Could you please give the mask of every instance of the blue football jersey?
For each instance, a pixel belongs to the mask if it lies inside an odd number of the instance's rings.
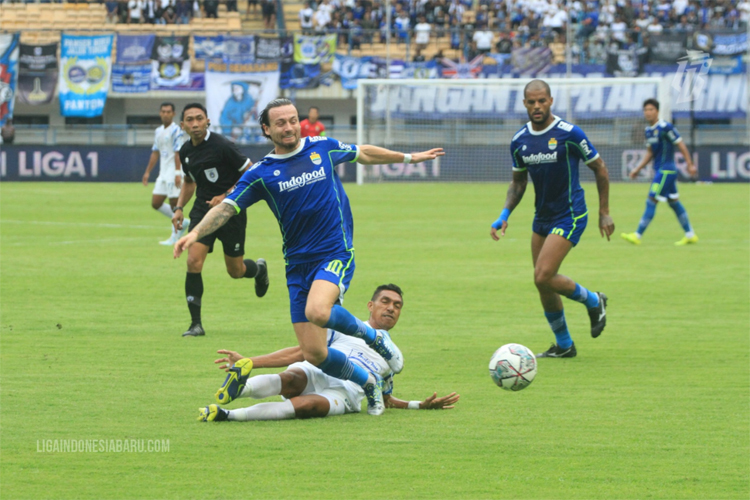
[[[223,201],[232,205],[238,212],[264,199],[277,219],[282,233],[284,257],[288,265],[311,262],[353,250],[353,220],[348,198],[334,168],[337,164],[356,161],[359,154],[357,146],[343,143],[328,137],[307,137],[301,139],[300,146],[293,152],[281,155],[269,154],[246,171],[238,182],[233,192]]]
[[[656,124],[645,128],[645,134],[647,145],[650,147],[653,154],[653,167],[655,173],[662,169],[671,170],[675,170],[674,153],[674,145],[682,141],[680,134],[672,124],[660,119]]]
[[[511,151],[514,171],[528,171],[534,186],[535,196],[536,219],[540,221],[551,221],[565,215],[579,216],[587,212],[584,193],[579,181],[579,160],[587,164],[597,159],[599,154],[580,128],[555,116],[553,123],[543,131],[534,131],[530,122],[514,135],[511,144]]]

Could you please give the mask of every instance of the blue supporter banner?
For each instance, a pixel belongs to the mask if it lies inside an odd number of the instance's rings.
[[[18,77],[19,45],[19,34],[2,34],[0,37],[0,125],[3,125],[8,118],[12,118]]]
[[[105,105],[111,77],[113,35],[89,36],[76,36],[63,33],[61,39],[61,52],[58,90],[59,88],[60,114],[67,117],[94,117],[101,116]]]
[[[333,65],[333,72],[340,78],[343,89],[352,90],[357,88],[357,79],[378,78],[385,67],[385,60],[371,56],[357,57],[343,56],[336,53]]]
[[[144,93],[150,91],[150,84],[152,68],[151,62],[138,64],[134,63],[124,64],[117,63],[113,65],[112,74],[112,91],[122,93]]]
[[[290,62],[281,64],[280,82],[279,86],[283,89],[289,88],[302,89],[312,89],[316,88],[322,84],[328,86],[331,84],[331,78],[332,72],[321,72],[321,64],[306,64]]]
[[[129,35],[117,34],[116,62],[119,64],[130,63],[144,63],[150,61],[155,39],[155,35]]]

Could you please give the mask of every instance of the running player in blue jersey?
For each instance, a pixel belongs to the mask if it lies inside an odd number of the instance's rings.
[[[527,173],[531,176],[536,196],[535,205],[536,211],[532,229],[532,254],[535,284],[539,292],[545,315],[557,341],[546,351],[536,355],[539,357],[567,358],[576,356],[577,352],[567,327],[560,295],[585,304],[591,321],[591,336],[597,338],[606,325],[606,295],[590,291],[558,272],[563,260],[579,240],[587,224],[587,211],[583,190],[579,182],[578,162],[582,161],[594,172],[599,196],[599,226],[601,235],[609,240],[614,230],[614,224],[609,214],[608,196],[609,186],[608,171],[602,159],[581,129],[550,113],[553,100],[548,84],[541,80],[533,80],[524,88],[524,102],[530,121],[512,138],[511,149],[513,168],[513,179],[508,190],[504,208],[498,220],[492,224],[491,236],[495,241],[499,241],[498,230],[503,237],[508,227],[508,217],[521,200],[527,185]]]
[[[670,123],[659,119],[659,102],[655,99],[647,99],[643,106],[644,117],[649,124],[645,130],[645,134],[648,147],[645,157],[635,169],[629,174],[632,179],[636,178],[641,170],[653,159],[653,169],[655,174],[646,203],[646,208],[635,233],[622,233],[620,237],[636,245],[640,245],[643,234],[654,217],[658,201],[667,201],[677,217],[680,224],[685,232],[685,236],[674,244],[680,246],[697,243],[698,239],[690,224],[686,210],[679,200],[676,183],[677,179],[677,172],[674,160],[674,145],[678,147],[686,161],[688,173],[693,177],[697,172],[688,150],[676,128]]]
[[[335,165],[348,161],[366,164],[418,163],[444,155],[441,148],[413,154],[405,154],[369,145],[349,145],[327,137],[300,137],[300,127],[297,109],[289,99],[276,99],[267,105],[259,119],[265,136],[273,142],[275,150],[253,166],[242,176],[233,192],[220,204],[213,208],[193,230],[175,244],[175,259],[197,240],[215,231],[236,214],[259,201],[264,200],[278,220],[282,234],[292,322],[304,358],[327,374],[336,378],[353,381],[362,386],[368,401],[368,413],[379,416],[384,410],[381,378],[350,362],[343,353],[326,345],[326,328],[362,339],[387,361],[394,373],[401,372],[403,361],[387,335],[359,320],[340,305],[351,281],[354,270],[353,222],[348,198],[334,169]]]

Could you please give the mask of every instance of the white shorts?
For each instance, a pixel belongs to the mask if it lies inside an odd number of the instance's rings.
[[[180,187],[175,187],[175,177],[171,177],[171,179],[159,176],[156,180],[155,186],[152,194],[157,195],[166,196],[171,199],[174,198],[178,198],[180,194]]]
[[[346,413],[355,413],[360,412],[362,400],[364,399],[364,393],[361,387],[354,382],[337,379],[326,374],[317,367],[306,361],[292,364],[288,368],[298,368],[305,372],[308,380],[307,386],[301,395],[309,395],[314,394],[324,397],[329,400],[330,406],[328,416],[340,415]]]

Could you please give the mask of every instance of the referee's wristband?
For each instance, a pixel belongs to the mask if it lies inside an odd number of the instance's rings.
[[[497,229],[501,229],[502,227],[503,222],[507,222],[508,219],[511,212],[508,208],[504,208],[500,216],[492,225],[493,228],[497,230]]]
[[[407,409],[414,410],[419,410],[421,402],[419,401],[410,401],[408,404],[408,405]]]
[[[179,206],[175,207],[173,211],[175,211],[179,210],[183,211],[183,207]]]

